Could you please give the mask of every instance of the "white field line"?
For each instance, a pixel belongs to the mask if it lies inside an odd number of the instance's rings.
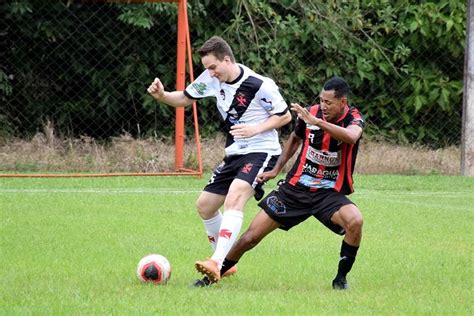
[[[181,194],[200,193],[202,190],[187,190],[177,189],[155,188],[59,188],[37,189],[0,188],[0,194],[17,194],[25,193],[42,194],[59,193],[94,194]],[[370,198],[370,195],[401,196],[410,197],[415,197],[424,196],[433,197],[437,196],[442,197],[453,197],[458,198],[461,196],[465,198],[474,197],[474,194],[470,191],[418,191],[381,190],[363,189],[358,189],[353,196],[360,198]],[[267,193],[271,191],[268,187]]]
[[[164,189],[156,188],[158,189],[148,188],[88,188],[80,189],[82,188],[60,189],[4,189],[0,188],[0,194],[4,193],[6,194],[10,193],[14,194],[23,193],[46,194],[54,193],[58,193],[91,194],[179,194],[200,193],[202,190],[180,190]]]

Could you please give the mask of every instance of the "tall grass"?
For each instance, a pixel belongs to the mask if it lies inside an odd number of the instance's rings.
[[[288,232],[276,231],[240,260],[237,275],[208,288],[192,289],[187,286],[199,276],[193,268],[193,262],[211,255],[202,224],[194,209],[194,202],[207,179],[185,177],[177,178],[145,178],[123,177],[99,179],[0,179],[0,314],[82,314],[252,315],[337,314],[432,314],[473,315],[473,261],[474,179],[465,177],[431,176],[360,176],[356,176],[356,192],[351,197],[362,211],[365,219],[363,241],[354,267],[348,278],[351,289],[345,292],[331,290],[330,283],[336,272],[341,237],[334,235],[315,220],[309,220]],[[142,285],[135,276],[136,263],[147,253],[161,253],[169,259],[173,268],[171,280],[167,286]],[[246,208],[244,230],[258,210],[254,200]]]
[[[141,139],[135,139],[126,134],[112,139],[106,143],[84,136],[77,139],[62,138],[55,135],[53,127],[49,124],[44,126],[44,131],[36,134],[31,140],[0,138],[0,172],[37,172],[42,173],[73,172],[101,172],[147,172],[151,173],[158,172],[174,171],[174,159],[175,149],[172,141],[153,137]],[[451,175],[459,175],[461,153],[459,148],[454,146],[438,149],[432,149],[415,145],[402,146],[388,143],[371,141],[363,139],[361,145],[357,166],[357,171],[362,174],[395,174],[418,175],[432,174]],[[202,157],[204,170],[211,171],[223,158],[224,139],[221,135],[216,137],[202,140]],[[196,146],[192,140],[185,144],[185,167],[197,169]]]

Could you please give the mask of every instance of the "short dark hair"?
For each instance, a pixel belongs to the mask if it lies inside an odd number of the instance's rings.
[[[334,76],[334,77],[328,80],[324,85],[323,89],[326,91],[334,90],[335,92],[335,97],[339,98],[348,96],[350,92],[350,89],[347,83],[344,79],[340,77]]]
[[[204,43],[197,51],[200,56],[203,57],[212,53],[218,60],[222,61],[225,56],[229,56],[232,62],[236,62],[231,48],[225,40],[218,36],[213,36]]]

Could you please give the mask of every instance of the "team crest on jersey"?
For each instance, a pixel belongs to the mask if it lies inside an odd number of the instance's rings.
[[[242,169],[242,172],[248,174],[250,173],[253,167],[253,164],[251,163],[246,163]]]
[[[243,93],[239,93],[237,97],[236,98],[238,104],[236,105],[241,106],[247,106],[247,100],[244,94]]]
[[[200,95],[203,95],[205,90],[206,90],[207,86],[205,83],[198,83],[194,82],[196,83],[192,83],[192,85],[191,85],[196,92]]]
[[[220,94],[223,100],[225,100],[225,92],[222,88],[220,91]]]
[[[270,100],[265,99],[267,98],[261,98],[260,100],[264,103],[261,103],[263,108],[267,111],[269,111],[273,110],[274,106],[273,108],[272,101]]]

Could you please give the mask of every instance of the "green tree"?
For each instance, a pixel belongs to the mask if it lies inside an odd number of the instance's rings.
[[[324,81],[335,74],[345,77],[353,89],[353,100],[367,116],[369,136],[401,142],[416,142],[433,146],[440,146],[460,142],[466,2],[457,0],[418,1],[400,0],[347,0],[311,1],[289,0],[284,1],[262,0],[191,0],[187,2],[192,45],[195,50],[210,36],[218,34],[226,38],[232,46],[238,61],[275,79],[288,102],[313,103]],[[6,46],[0,69],[0,131],[25,137],[34,133],[50,118],[62,134],[72,136],[84,134],[105,139],[126,132],[137,136],[151,134],[172,135],[173,109],[155,101],[146,94],[146,86],[156,75],[160,77],[168,89],[174,89],[175,76],[176,26],[177,6],[171,3],[133,4],[83,4],[72,1],[61,1],[48,4],[38,0],[17,0],[1,6],[6,31],[0,35]],[[214,134],[219,128],[214,102],[210,99],[199,102],[199,117],[204,136]],[[203,70],[198,55],[193,55],[196,75]]]

